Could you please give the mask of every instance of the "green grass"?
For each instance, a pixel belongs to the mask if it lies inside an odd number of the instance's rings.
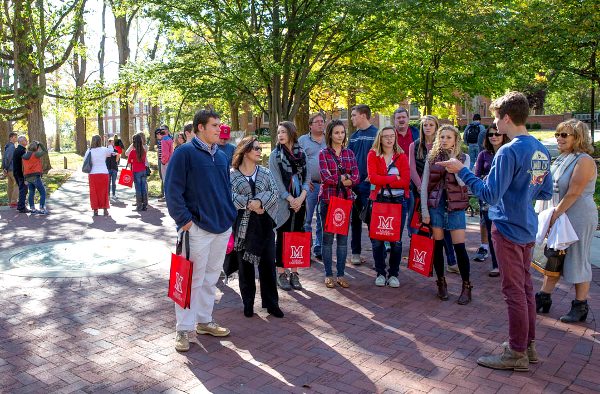
[[[49,155],[52,168],[55,170],[65,169],[64,166],[64,159],[66,158],[67,165],[66,169],[71,170],[76,170],[81,168],[83,160],[83,158],[74,152],[50,152]]]
[[[529,130],[529,133],[536,138],[541,141],[556,138],[554,137],[555,131],[553,130],[533,131]]]

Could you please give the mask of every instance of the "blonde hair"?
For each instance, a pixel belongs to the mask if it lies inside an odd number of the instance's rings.
[[[556,133],[561,133],[566,132],[573,135],[574,139],[573,148],[573,152],[576,153],[582,152],[590,154],[594,153],[594,149],[591,143],[590,135],[588,127],[586,124],[576,119],[570,119],[559,124],[556,129]]]
[[[379,130],[376,136],[373,144],[371,150],[374,150],[378,156],[384,155],[383,146],[381,142],[382,138],[382,132],[386,130],[392,130],[394,133],[394,139],[393,152],[396,153],[404,153],[404,152],[397,142],[397,136],[396,132],[394,128],[390,126],[386,126]]]
[[[436,137],[431,150],[428,155],[428,159],[431,163],[435,162],[440,154],[445,153],[448,155],[448,158],[458,158],[462,155],[461,146],[462,139],[459,131],[455,126],[444,124],[437,130]],[[453,131],[455,138],[455,142],[454,147],[450,150],[445,151],[441,146],[441,141],[440,136],[443,131]]]
[[[439,122],[436,116],[430,115],[426,115],[421,118],[420,122],[419,133],[419,145],[415,147],[415,157],[418,159],[425,159],[426,153],[426,146],[425,135],[423,130],[423,126],[425,122],[430,121],[434,122],[435,126],[435,131],[434,138],[436,137],[437,131],[439,128]]]

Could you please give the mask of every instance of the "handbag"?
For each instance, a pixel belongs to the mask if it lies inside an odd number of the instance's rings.
[[[89,174],[90,173],[92,169],[91,150],[88,150],[85,157],[82,167],[82,172]]]
[[[312,239],[312,234],[309,232],[283,232],[282,263],[284,268],[310,268],[310,247]],[[295,218],[296,214],[294,212],[292,220],[291,228],[294,229]]]
[[[121,185],[132,188],[133,182],[133,172],[129,169],[126,166],[125,168],[121,170],[121,172],[118,183]]]
[[[180,306],[185,309],[190,307],[191,290],[193,270],[193,263],[189,260],[190,256],[189,231],[183,231],[178,239],[176,247],[176,253],[172,253],[171,257],[171,261],[168,296]],[[186,251],[185,257],[181,255],[184,244]]]
[[[239,253],[235,251],[233,251],[232,253],[226,254],[223,265],[223,271],[227,277],[231,276],[231,275],[239,270]]]
[[[561,275],[565,258],[567,253],[567,249],[563,250],[558,250],[547,247],[547,239],[541,244],[536,244],[533,252],[532,267],[544,275],[551,277],[558,277]]]
[[[348,235],[350,223],[353,201],[345,198],[341,198],[336,196],[332,196],[329,203],[326,218],[324,230],[325,231],[333,234]],[[341,188],[344,192],[344,196],[347,196],[347,191],[340,182],[338,182],[337,189],[338,196]]]
[[[149,166],[146,166],[146,176],[148,177],[150,176],[152,172]]]
[[[413,234],[410,241],[410,247],[408,263],[408,268],[424,276],[429,277],[433,276],[433,264],[434,244],[435,242],[432,238],[431,229],[427,226],[421,225],[417,233]]]
[[[372,203],[369,230],[369,238],[384,241],[396,242],[400,241],[401,235],[401,224],[402,204],[396,202],[396,197],[391,196],[391,188],[387,186],[390,196],[383,196],[384,187],[379,193],[376,201]]]
[[[422,219],[420,205],[421,200],[419,196],[415,197],[415,204],[412,216],[410,222],[409,226],[414,229],[419,229],[422,225]]]

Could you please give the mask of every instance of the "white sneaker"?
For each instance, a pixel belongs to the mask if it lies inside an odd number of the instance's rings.
[[[360,265],[361,263],[361,255],[359,254],[352,254],[351,259],[351,264],[354,265]]]
[[[181,352],[186,352],[189,350],[190,346],[188,335],[186,331],[176,331],[175,346],[176,351]]]
[[[379,275],[376,279],[375,281],[375,285],[379,287],[384,287],[386,283],[386,279],[383,275]]]
[[[394,288],[398,288],[399,286],[399,281],[397,277],[392,276],[388,279],[387,284],[388,286]]]

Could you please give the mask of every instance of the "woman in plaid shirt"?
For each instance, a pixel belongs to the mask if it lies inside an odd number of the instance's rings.
[[[337,119],[327,125],[325,137],[327,147],[319,152],[319,164],[322,183],[319,195],[319,213],[322,223],[326,223],[327,212],[331,197],[334,196],[353,200],[354,198],[351,188],[359,183],[359,171],[354,153],[345,147],[347,140],[345,125]],[[326,274],[325,283],[326,287],[331,288],[335,287],[335,283],[344,288],[349,288],[349,283],[345,280],[344,274],[347,252],[347,235],[337,234],[336,264],[337,272],[337,279],[334,283],[332,268],[332,247],[335,234],[324,231],[322,242],[322,256]],[[347,223],[350,224],[350,218],[346,218]]]

